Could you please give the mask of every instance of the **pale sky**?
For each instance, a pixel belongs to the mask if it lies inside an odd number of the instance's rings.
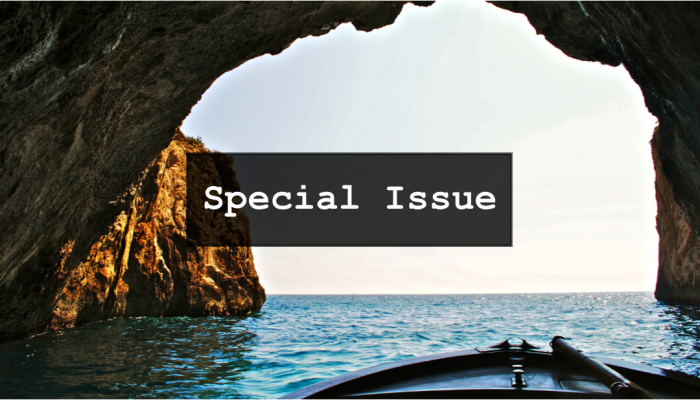
[[[656,122],[645,106],[641,92],[625,69],[570,59],[536,33],[524,17],[483,2],[441,1],[426,9],[407,4],[394,24],[369,33],[355,31],[348,23],[324,36],[300,39],[278,56],[261,56],[220,77],[203,96],[181,128],[188,136],[201,136],[207,147],[224,152],[512,152],[514,165],[514,247],[484,248],[254,248],[255,265],[268,294],[516,293],[654,290],[658,260],[658,235],[655,229],[654,175],[649,142]]]

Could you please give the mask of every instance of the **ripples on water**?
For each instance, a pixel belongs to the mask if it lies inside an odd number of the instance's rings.
[[[570,336],[576,345],[588,352],[700,375],[700,310],[689,307],[675,307],[655,301],[651,293],[581,293],[577,294],[311,296],[270,296],[262,311],[243,318],[137,318],[97,322],[78,328],[22,341],[0,345],[0,397],[254,397],[273,398],[339,374],[379,363],[434,353],[491,345],[510,336],[519,336],[539,345],[546,345],[554,335]]]

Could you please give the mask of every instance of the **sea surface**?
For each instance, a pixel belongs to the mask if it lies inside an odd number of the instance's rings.
[[[570,337],[575,345],[593,355],[602,355],[700,375],[700,308],[670,306],[655,300],[651,292],[615,293],[447,295],[369,295],[293,296],[271,295],[261,311],[242,318],[137,318],[96,322],[73,329],[0,345],[0,398],[19,397],[124,398],[203,397],[274,398],[327,378],[375,364],[429,354],[491,345],[510,337],[520,337],[545,347],[554,335]]]

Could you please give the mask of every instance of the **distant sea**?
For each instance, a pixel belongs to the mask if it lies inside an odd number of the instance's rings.
[[[365,295],[293,296],[271,295],[261,311],[242,318],[136,318],[95,322],[78,328],[0,345],[0,398],[110,397],[169,398],[205,397],[274,398],[327,378],[375,364],[429,354],[491,345],[510,337],[521,337],[537,345],[546,346],[554,335],[570,337],[575,345],[593,355],[602,355],[682,371],[696,376],[700,375],[700,309],[668,305],[655,300],[651,292],[615,293],[449,295]]]

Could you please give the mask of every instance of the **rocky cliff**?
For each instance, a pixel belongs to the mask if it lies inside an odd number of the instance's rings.
[[[204,247],[188,247],[185,233],[186,207],[186,186],[199,184],[192,181],[202,174],[187,174],[186,153],[208,152],[202,145],[178,132],[175,138],[142,173],[138,180],[128,191],[133,196],[125,196],[115,201],[124,209],[108,227],[107,232],[98,238],[75,268],[69,268],[66,262],[72,255],[75,244],[74,240],[67,240],[59,249],[60,260],[51,273],[52,280],[63,283],[51,301],[54,305],[49,321],[18,320],[14,325],[3,325],[6,331],[28,331],[40,324],[44,330],[52,330],[70,327],[82,322],[117,317],[187,315],[191,316],[214,315],[242,315],[261,308],[265,300],[265,292],[259,282],[248,243],[249,233],[247,219],[242,215],[234,220],[226,219],[226,233],[237,235],[240,246],[228,248]],[[240,190],[234,177],[230,190]],[[217,166],[207,166],[215,175]],[[208,231],[208,225],[203,222],[202,231]],[[225,168],[235,176],[229,163]]]
[[[228,232],[238,235],[241,246],[233,248],[199,247],[187,247],[185,225],[186,185],[196,184],[197,174],[186,175],[186,153],[208,152],[202,145],[178,132],[173,140],[143,172],[135,184],[128,189],[129,195],[114,201],[122,210],[107,228],[106,232],[92,244],[77,266],[69,269],[67,261],[73,256],[76,241],[69,239],[58,248],[59,261],[49,272],[49,280],[61,282],[52,299],[44,299],[53,306],[47,319],[13,319],[3,313],[2,332],[31,332],[37,329],[52,330],[70,327],[83,322],[116,317],[186,315],[194,316],[211,315],[243,315],[253,310],[259,310],[265,301],[265,291],[259,283],[248,241],[248,225],[245,216],[229,222]],[[10,310],[16,312],[21,310],[25,302],[15,299]],[[40,297],[49,296],[42,291]]]
[[[175,138],[144,172],[138,182],[129,189],[135,194],[129,201],[118,199],[124,209],[109,227],[108,232],[97,240],[77,268],[65,272],[63,260],[70,257],[74,243],[70,240],[58,250],[62,258],[54,272],[65,284],[58,293],[48,329],[58,329],[71,326],[81,322],[118,317],[186,315],[192,316],[211,315],[243,315],[251,311],[260,309],[265,301],[265,292],[258,280],[250,247],[246,245],[249,240],[247,219],[242,215],[234,221],[228,220],[227,232],[239,235],[241,246],[233,248],[219,247],[187,247],[185,225],[186,185],[195,184],[196,174],[186,175],[186,153],[207,152],[202,145],[178,132]]]
[[[697,234],[688,223],[687,217],[674,198],[673,190],[662,169],[660,157],[659,147],[656,138],[652,142],[652,151],[656,174],[656,194],[658,211],[657,218],[657,229],[660,239],[659,264],[656,289],[656,298],[674,303],[687,304],[700,304],[700,242]]]
[[[173,248],[160,243],[155,225],[174,230],[178,223],[148,222],[149,211],[138,207],[151,199],[137,200],[144,173],[171,143],[177,128],[210,84],[220,75],[259,55],[279,53],[299,37],[324,34],[342,23],[349,22],[365,32],[394,22],[404,2],[366,2],[40,3],[1,2],[0,7],[0,297],[0,340],[82,321],[120,315],[190,314],[221,313],[228,304],[235,283],[243,288],[236,271],[213,283],[195,278],[215,255],[180,253],[187,280],[178,281],[166,258]],[[691,250],[700,231],[700,201],[699,70],[700,11],[695,3],[495,2],[500,7],[525,14],[538,32],[570,57],[614,65],[624,64],[643,92],[650,111],[659,118],[660,126],[654,137],[659,205],[660,263],[658,298],[700,304],[698,285],[694,279],[699,267]],[[228,260],[243,270],[250,257],[238,253]],[[220,300],[196,300],[196,295],[212,290]],[[140,257],[139,268],[122,268]],[[144,241],[127,238],[135,234],[143,235]],[[251,293],[250,308],[258,304]],[[176,284],[187,281],[186,290]]]

